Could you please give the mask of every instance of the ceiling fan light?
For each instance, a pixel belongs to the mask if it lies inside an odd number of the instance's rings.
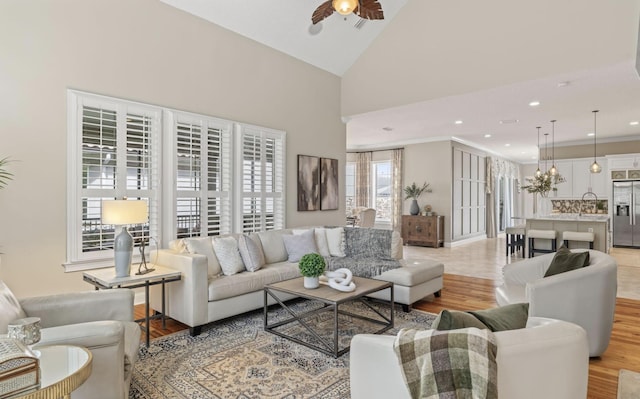
[[[601,166],[595,161],[591,164],[590,168],[590,172],[593,173],[600,173],[601,171]]]
[[[358,6],[358,0],[333,0],[332,5],[337,12],[342,15],[348,15],[352,13]]]

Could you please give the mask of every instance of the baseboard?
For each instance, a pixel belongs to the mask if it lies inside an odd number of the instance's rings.
[[[486,240],[487,238],[486,234],[482,234],[482,235],[472,237],[465,239],[460,240],[451,242],[445,242],[444,245],[446,247],[451,248],[477,241]]]

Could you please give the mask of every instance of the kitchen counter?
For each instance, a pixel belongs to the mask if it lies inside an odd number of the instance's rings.
[[[562,237],[562,233],[566,231],[581,232],[594,232],[594,249],[608,253],[610,240],[609,237],[609,216],[605,214],[585,214],[581,215],[575,214],[553,214],[544,217],[530,218],[526,219],[526,230],[534,229],[539,230],[555,230],[557,234],[557,244],[558,248],[563,244]],[[576,242],[569,242],[569,249],[580,248],[588,248],[588,243]],[[536,248],[551,248],[550,242],[546,240],[541,240],[536,243]],[[528,241],[527,243],[527,254],[528,252]]]

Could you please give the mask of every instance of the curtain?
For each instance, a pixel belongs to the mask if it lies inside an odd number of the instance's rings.
[[[357,154],[356,160],[355,181],[355,205],[362,207],[370,207],[370,200],[371,168],[372,152],[362,152]]]
[[[493,161],[491,157],[485,157],[485,178],[486,184],[485,188],[486,194],[486,234],[488,238],[492,238],[496,237],[497,233],[495,211],[496,207],[495,184],[492,165],[493,165]]]
[[[402,179],[403,175],[402,171],[403,167],[403,149],[394,149],[392,156],[392,194],[391,192],[392,199],[391,204],[392,208],[391,223],[392,230],[401,230],[401,219],[403,203],[403,183]]]

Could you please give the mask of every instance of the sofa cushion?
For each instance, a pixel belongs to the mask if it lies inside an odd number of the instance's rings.
[[[188,238],[183,241],[187,252],[194,254],[199,254],[207,256],[208,268],[208,276],[215,276],[221,274],[222,270],[218,260],[214,252],[214,250],[211,237],[195,237],[191,238]]]
[[[431,325],[431,328],[442,331],[445,330],[450,330],[473,327],[481,329],[488,329],[488,327],[472,314],[462,311],[449,310],[443,309],[438,315]]]
[[[288,262],[298,262],[305,254],[312,253],[318,253],[317,247],[315,241],[314,232],[312,228],[300,234],[286,235],[282,236],[288,255]]]
[[[208,285],[208,297],[209,301],[214,301],[228,298],[263,290],[264,285],[273,283],[293,278],[300,277],[300,275],[297,264],[284,261],[272,264],[266,264],[260,269],[253,273],[240,273],[230,276],[219,277],[210,279]]]
[[[213,240],[213,245],[214,251],[222,269],[222,271],[225,276],[229,276],[244,271],[245,267],[239,252],[238,243],[235,238],[231,236],[225,237],[215,237]]]
[[[260,240],[258,237],[253,238],[247,235],[243,235],[239,237],[238,242],[239,251],[246,270],[250,272],[254,272],[260,269],[265,263],[264,255],[259,245],[254,239]]]
[[[493,332],[511,330],[525,328],[527,324],[529,303],[515,303],[513,304],[485,310],[473,311],[468,312],[477,318]]]
[[[286,261],[288,258],[288,254],[286,250],[282,236],[286,232],[283,230],[273,230],[258,233],[262,246],[266,263],[268,264]]]
[[[325,230],[330,256],[339,257],[345,257],[345,235],[344,228],[340,227],[335,228],[326,228]]]
[[[589,265],[590,258],[590,254],[588,251],[582,252],[572,252],[564,246],[561,246],[557,251],[543,277],[548,277],[554,275],[581,268]]]
[[[9,323],[18,319],[25,318],[26,315],[15,296],[2,280],[0,283],[0,334],[7,334]]]

